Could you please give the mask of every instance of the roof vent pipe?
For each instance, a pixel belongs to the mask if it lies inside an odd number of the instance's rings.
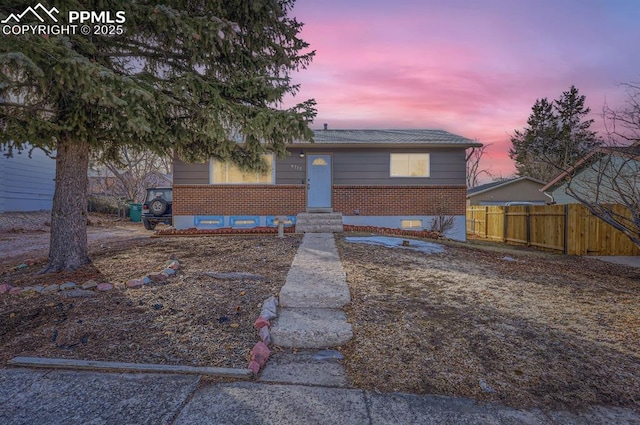
[[[324,126],[324,130],[327,130],[328,129],[328,125],[329,124],[325,123],[322,125]]]

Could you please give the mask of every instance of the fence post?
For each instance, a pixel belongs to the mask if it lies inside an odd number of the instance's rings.
[[[506,244],[507,239],[508,223],[508,206],[504,206],[503,215],[503,238],[502,242]]]
[[[564,230],[563,247],[563,251],[566,256],[569,252],[569,205],[565,203],[564,208]]]
[[[488,206],[484,206],[484,238],[487,239],[488,237]]]
[[[527,246],[531,246],[531,236],[530,209],[530,205],[526,205],[525,209],[526,213],[525,221],[526,229],[526,236]]]

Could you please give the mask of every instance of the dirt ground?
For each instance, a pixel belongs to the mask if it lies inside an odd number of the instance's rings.
[[[479,249],[459,244],[446,245],[445,253],[427,255],[411,251],[350,243],[337,235],[338,246],[352,294],[352,302],[346,309],[355,337],[342,349],[348,374],[357,387],[382,391],[471,397],[478,400],[499,402],[518,407],[575,408],[596,404],[638,408],[640,397],[640,270],[589,259],[492,247]],[[20,239],[27,242],[48,235],[46,226],[4,226],[0,218],[0,282],[20,286],[74,281],[81,284],[88,281],[120,283],[160,269],[172,255],[179,259],[183,268],[166,283],[140,289],[118,289],[89,298],[67,298],[62,295],[0,295],[0,365],[15,355],[246,368],[250,348],[258,341],[252,326],[263,300],[279,292],[302,237],[294,234],[280,240],[275,235],[149,238],[141,225],[93,216],[90,232],[96,235],[91,245],[92,265],[72,273],[39,275],[46,253],[42,246],[15,255]],[[249,272],[264,277],[260,280],[220,280],[207,276],[205,272]],[[37,265],[15,271],[12,267],[27,258],[37,258]]]
[[[16,213],[8,213],[0,214],[0,268],[4,264],[10,264],[22,261],[26,257],[43,258],[48,255],[50,232],[50,213],[43,211]],[[99,243],[105,246],[112,242],[135,238],[149,238],[149,232],[144,229],[141,223],[134,223],[126,219],[100,214],[91,214],[88,229],[88,239],[90,243]]]
[[[340,239],[338,246],[352,294],[352,303],[346,308],[355,336],[345,349],[348,373],[358,387],[388,392],[399,391],[424,394],[457,395],[516,406],[576,408],[594,404],[624,406],[638,409],[640,398],[640,270],[591,259],[493,248],[489,251],[459,246],[448,246],[445,253],[426,255],[411,251],[350,243]]]
[[[39,238],[46,232],[26,229],[0,231],[0,282],[22,287],[71,281],[80,284],[90,281],[120,283],[162,270],[171,256],[180,260],[181,270],[165,284],[137,289],[117,289],[89,298],[66,298],[62,292],[51,295],[0,295],[0,363],[16,356],[29,356],[226,367],[247,367],[250,349],[258,341],[252,325],[260,312],[262,302],[270,296],[278,294],[301,240],[301,236],[289,235],[285,238],[252,236],[150,238],[151,232],[145,231],[139,223],[115,222],[93,217],[92,233],[99,235],[90,244],[93,264],[74,272],[39,275],[45,259],[31,254],[7,260],[7,235],[13,242],[17,233],[24,239]],[[214,279],[205,272],[252,272],[262,279]],[[12,268],[27,258],[39,260],[34,266],[16,271]]]

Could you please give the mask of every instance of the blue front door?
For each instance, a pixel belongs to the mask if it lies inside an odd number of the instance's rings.
[[[307,156],[307,208],[331,208],[332,169],[331,162],[331,155],[327,154],[311,154]]]

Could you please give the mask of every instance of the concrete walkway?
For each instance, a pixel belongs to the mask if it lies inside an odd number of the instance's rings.
[[[292,348],[322,348],[342,345],[350,340],[353,335],[351,325],[347,323],[346,314],[340,309],[351,301],[345,274],[337,250],[333,234],[329,233],[306,233],[294,259],[285,283],[280,293],[280,305],[278,316],[270,330],[274,345]]]
[[[4,425],[49,425],[53,424],[76,425],[95,424],[116,425],[133,424],[137,425],[238,424],[267,425],[274,424],[370,424],[374,425],[391,424],[568,424],[590,425],[607,424],[640,424],[640,415],[627,409],[595,408],[579,413],[556,411],[518,410],[498,405],[481,404],[469,399],[403,394],[383,394],[355,389],[301,385],[268,384],[249,382],[216,384],[203,382],[199,376],[144,374],[129,374],[19,369],[0,369],[0,423]]]
[[[598,259],[598,260],[615,264],[619,264],[628,266],[633,267],[640,268],[640,256],[593,256],[590,258]]]

